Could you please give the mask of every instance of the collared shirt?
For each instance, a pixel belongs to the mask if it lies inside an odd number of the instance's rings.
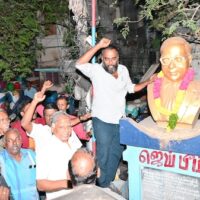
[[[39,198],[36,186],[36,170],[35,153],[31,150],[25,149],[21,149],[21,159],[20,161],[16,161],[7,151],[8,150],[3,150],[0,154],[0,160],[1,172],[11,190],[12,195],[15,200],[39,200]]]
[[[134,92],[134,88],[135,84],[133,84],[130,78],[128,70],[125,66],[119,64],[118,69],[118,78],[113,77],[112,75],[105,71],[101,64],[95,64],[85,63],[87,64],[76,65],[76,68],[80,70],[82,73],[90,78],[92,82],[94,90],[92,108],[92,117],[96,117],[105,122],[109,123],[118,124],[121,117],[125,115],[125,97],[127,92],[132,93]]]
[[[52,135],[51,129],[49,126],[45,125],[45,126],[38,124],[33,123],[33,127],[32,131],[29,135],[29,136],[34,138],[36,146],[36,150],[37,170],[36,179],[39,180],[43,179],[50,180],[62,180],[67,179],[67,177],[68,163],[75,151],[82,146],[81,142],[73,131],[68,141],[68,144],[63,142],[54,135]],[[47,197],[47,199],[52,199],[58,196],[68,193],[69,190],[59,190],[61,191],[53,192],[48,192],[46,193]]]

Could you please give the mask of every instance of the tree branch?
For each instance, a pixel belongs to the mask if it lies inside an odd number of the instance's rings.
[[[197,12],[200,7],[200,4],[195,10],[195,11],[191,19],[192,20],[193,20]]]

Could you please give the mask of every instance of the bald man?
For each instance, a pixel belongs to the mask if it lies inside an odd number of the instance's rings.
[[[5,132],[4,137],[5,148],[0,154],[0,160],[1,172],[6,182],[10,188],[13,199],[18,200],[39,200],[39,197],[36,186],[36,169],[35,154],[36,153],[31,150],[27,149],[22,149],[21,147],[22,143],[22,139],[20,134],[18,130],[16,129],[9,129]]]
[[[75,152],[70,161],[68,165],[69,165],[68,168],[73,188],[72,192],[67,195],[64,196],[56,199],[57,200],[75,200],[73,199],[80,200],[91,200],[95,199],[102,200],[123,200],[125,199],[121,196],[111,191],[110,189],[106,188],[102,188],[98,187],[95,185],[98,174],[98,169],[95,157],[94,158],[93,153],[85,148],[80,148]]]
[[[97,173],[97,165],[96,160],[93,155],[90,151],[84,148],[81,148],[75,152],[72,158],[69,163],[69,172],[73,186],[76,186],[84,184],[94,184],[96,183]]]

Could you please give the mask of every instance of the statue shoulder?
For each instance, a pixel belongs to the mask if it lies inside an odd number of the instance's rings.
[[[149,84],[148,83],[147,89],[148,91],[152,91],[154,83],[153,82]]]

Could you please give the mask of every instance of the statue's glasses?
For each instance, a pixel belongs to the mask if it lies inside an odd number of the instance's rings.
[[[173,58],[171,57],[161,57],[160,60],[161,64],[164,65],[170,65],[172,61],[176,64],[180,65],[181,64],[185,62],[186,60],[186,58],[182,56],[178,56],[174,57]]]

